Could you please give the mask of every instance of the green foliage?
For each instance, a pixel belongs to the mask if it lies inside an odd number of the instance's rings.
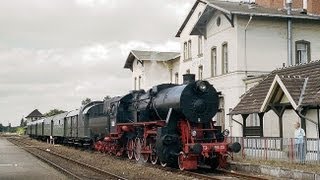
[[[91,99],[87,97],[86,99],[82,100],[81,104],[84,105],[85,105],[91,102]]]
[[[49,117],[52,116],[66,112],[67,111],[62,110],[54,109],[50,110],[49,112],[45,113],[44,114],[45,117]]]
[[[4,127],[0,122],[0,132],[3,132],[4,131]]]
[[[22,127],[17,127],[16,129],[16,133],[20,135],[23,135],[25,133],[25,129]]]

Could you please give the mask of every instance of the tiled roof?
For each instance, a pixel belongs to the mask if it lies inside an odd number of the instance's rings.
[[[26,115],[26,118],[37,117],[43,117],[42,113],[40,113],[38,109],[35,109],[35,110],[31,112],[27,117]]]
[[[296,104],[298,105],[300,97],[303,87],[305,80],[305,78],[297,77],[288,77],[282,76],[280,78],[283,83],[288,91],[290,95]]]
[[[256,16],[273,17],[286,18],[291,17],[289,18],[307,19],[320,20],[320,16],[316,15],[313,15],[303,14],[298,11],[292,11],[292,15],[287,15],[287,11],[283,9],[279,10],[278,9],[268,8],[254,4],[243,3],[235,2],[222,1],[212,0],[205,0],[209,5],[210,6],[223,12],[228,14],[243,15],[251,15]]]
[[[136,59],[143,61],[167,61],[175,59],[179,57],[181,53],[177,52],[166,52],[152,51],[148,51],[132,50],[129,54],[125,64],[124,68],[132,68],[132,64],[135,58]]]
[[[283,83],[296,103],[298,104],[300,97],[301,92],[302,84],[305,78],[309,78],[306,85],[305,91],[302,97],[301,106],[313,106],[320,105],[320,61],[314,61],[307,64],[298,65],[276,70],[270,73],[264,80],[254,87],[250,89],[247,93],[243,95],[239,103],[233,110],[230,114],[242,114],[259,113],[262,105],[267,95],[271,85],[276,75],[280,77]]]

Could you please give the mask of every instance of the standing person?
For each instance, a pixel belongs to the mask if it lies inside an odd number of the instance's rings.
[[[304,147],[305,131],[300,127],[300,123],[298,122],[296,122],[295,125],[295,144],[296,154],[296,158],[298,158],[300,163],[304,163],[305,159],[305,151]]]

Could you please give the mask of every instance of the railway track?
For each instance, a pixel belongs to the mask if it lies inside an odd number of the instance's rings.
[[[266,180],[267,178],[259,176],[250,175],[236,172],[233,172],[225,170],[217,170],[211,173],[208,173],[208,172],[204,170],[196,171],[180,171],[179,169],[168,167],[163,167],[159,165],[153,165],[150,163],[145,163],[144,165],[149,167],[161,169],[161,170],[168,171],[179,174],[188,176],[193,177],[196,179],[208,179],[212,180],[231,179],[249,179]],[[94,169],[93,171],[99,173],[99,171],[103,171],[87,164],[74,160],[56,153],[53,151],[46,151],[40,146],[36,146],[29,144],[28,145],[25,141],[16,139],[15,141],[19,141],[19,143],[23,144],[24,149],[28,150],[29,149],[38,149],[43,152],[44,151],[53,155],[56,157],[59,157],[76,163],[77,164],[81,164],[81,166],[86,166]],[[88,179],[88,175],[83,176],[85,177],[73,178],[76,179]],[[117,158],[117,160],[127,161],[128,162],[128,158]],[[115,176],[117,177],[113,176],[114,178],[112,179],[126,179],[121,177]],[[133,164],[133,165],[138,163],[135,161],[129,161],[129,162]],[[101,174],[105,174],[109,172],[104,172]],[[110,156],[110,158],[114,158],[114,156]],[[97,152],[96,152],[96,154],[102,154]],[[64,173],[68,174],[68,171]],[[79,176],[77,172],[77,176]],[[89,178],[92,179],[94,178]]]
[[[73,179],[83,180],[84,179],[109,179],[126,180],[126,178],[120,176],[113,173],[109,172],[106,171],[84,163],[67,157],[48,150],[49,149],[44,149],[40,147],[30,145],[23,141],[19,140],[15,138],[8,138],[9,141],[14,144],[22,148],[29,153],[47,163],[65,174],[69,177]]]
[[[265,180],[269,179],[264,177],[258,176],[245,174],[236,172],[232,172],[227,170],[216,170],[213,172],[211,172],[209,173],[204,170],[190,171],[181,171],[178,169],[167,167],[165,167],[165,168],[159,165],[157,166],[153,165],[149,165],[153,167],[162,169],[176,173],[193,177],[197,179],[215,180],[230,179],[235,179],[246,180],[244,179],[253,180]]]

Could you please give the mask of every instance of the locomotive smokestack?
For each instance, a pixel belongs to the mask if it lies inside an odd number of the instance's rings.
[[[184,74],[183,77],[183,84],[187,84],[190,83],[195,82],[195,74]]]

